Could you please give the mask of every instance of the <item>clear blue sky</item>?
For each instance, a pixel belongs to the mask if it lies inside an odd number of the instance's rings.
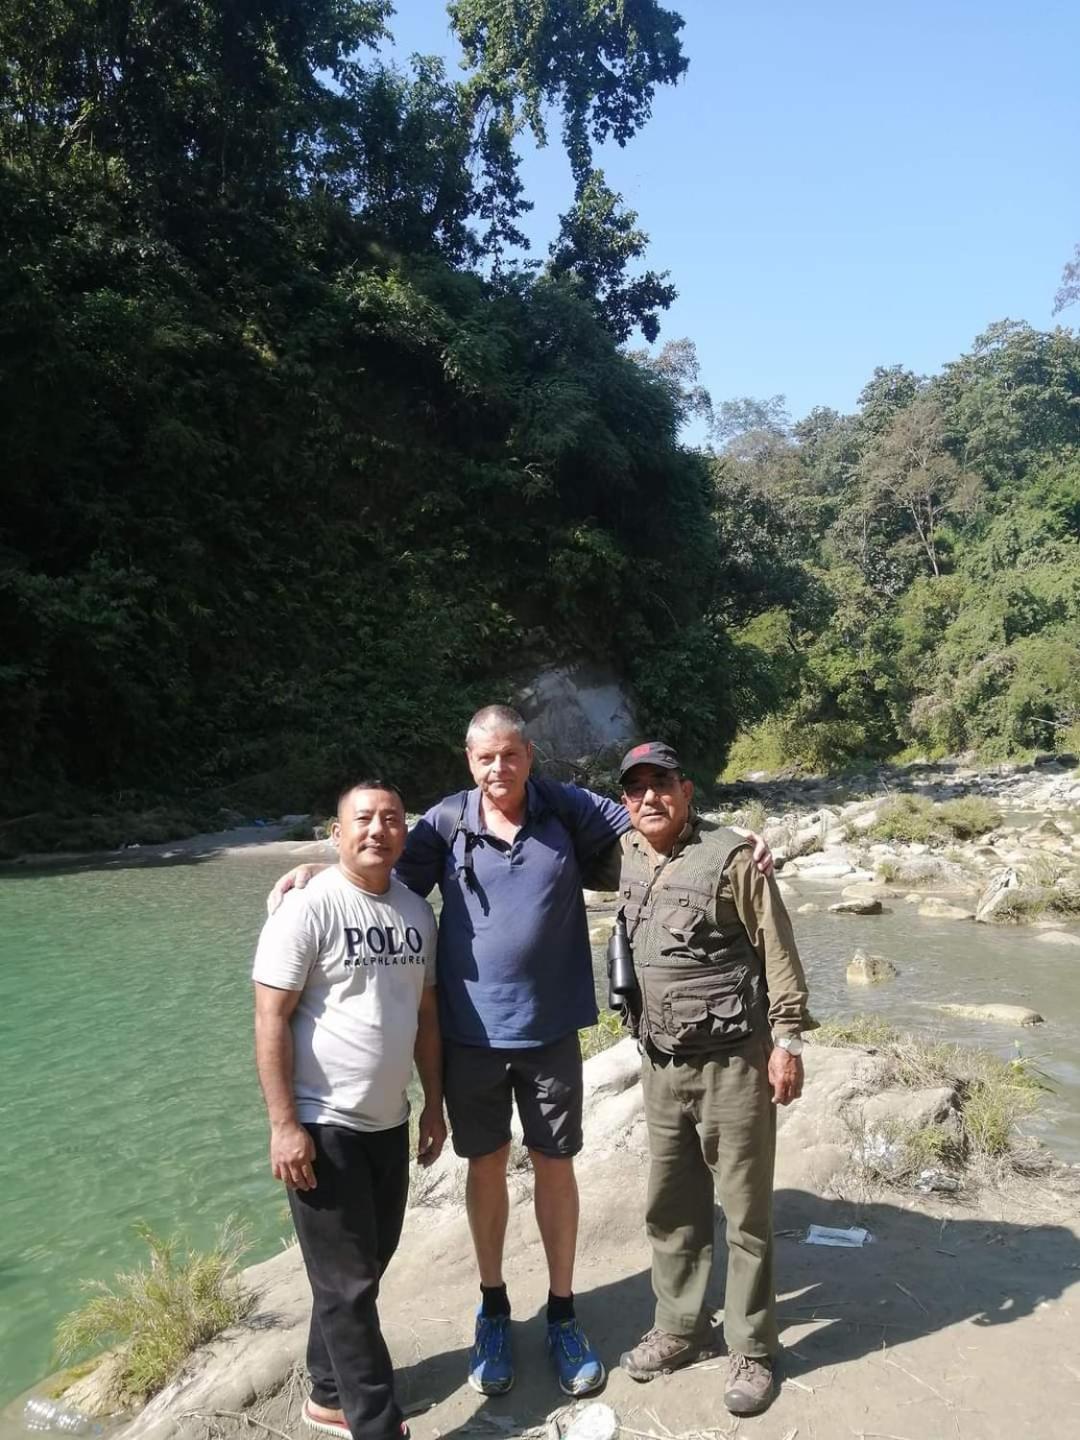
[[[658,93],[651,122],[624,151],[611,145],[600,158],[610,182],[638,212],[651,241],[649,264],[670,271],[680,296],[664,318],[661,340],[687,336],[695,340],[712,399],[784,393],[796,418],[818,403],[849,411],[875,365],[899,363],[929,374],[964,351],[989,322],[1006,317],[1049,328],[1054,291],[1080,233],[1080,8],[1075,0],[903,0],[889,6],[834,0],[665,0],[685,18],[684,48],[691,65],[681,85]],[[523,178],[536,207],[528,226],[536,254],[544,255],[571,193],[568,169],[554,133],[547,151],[530,153]],[[458,56],[441,0],[402,0],[392,23],[398,50]],[[1064,312],[1060,323],[1080,324],[1076,310]]]

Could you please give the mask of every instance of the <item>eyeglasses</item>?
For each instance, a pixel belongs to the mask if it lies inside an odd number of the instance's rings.
[[[681,785],[681,778],[677,772],[669,772],[662,777],[648,780],[640,780],[629,782],[624,785],[624,793],[627,799],[637,802],[644,798],[645,794],[651,790],[657,794],[671,794]]]

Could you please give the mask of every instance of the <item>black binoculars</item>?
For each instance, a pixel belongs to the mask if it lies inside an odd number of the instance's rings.
[[[629,1024],[636,1021],[640,1013],[640,994],[634,970],[632,950],[624,917],[619,913],[607,947],[608,1003],[609,1010],[622,1013],[625,1021]]]

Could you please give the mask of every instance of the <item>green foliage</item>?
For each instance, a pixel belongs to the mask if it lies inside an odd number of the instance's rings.
[[[1002,813],[988,800],[978,794],[944,802],[937,807],[936,814],[941,825],[957,840],[967,840],[975,838],[997,828],[1003,821]]]
[[[933,804],[922,797],[907,795],[900,795],[881,806],[874,824],[867,831],[868,838],[886,842],[923,843],[940,838],[942,832],[935,815]]]
[[[622,1040],[628,1034],[618,1014],[608,1010],[601,1010],[596,1025],[579,1031],[579,1040],[583,1059],[588,1059]]]
[[[223,806],[247,813],[325,805],[342,772],[370,766],[411,778],[417,804],[456,779],[461,724],[479,701],[510,697],[512,679],[556,658],[603,658],[631,681],[642,728],[669,736],[701,776],[713,776],[738,732],[737,769],[786,763],[816,772],[915,748],[1000,755],[1076,743],[1080,720],[1080,340],[1071,332],[1000,323],[934,380],[878,368],[850,416],[819,408],[792,424],[781,397],[710,404],[689,341],[644,358],[618,348],[636,330],[650,340],[674,293],[665,274],[646,268],[646,236],[594,162],[597,145],[629,142],[647,120],[657,91],[685,73],[681,17],[654,0],[454,0],[448,12],[465,57],[460,75],[430,56],[391,66],[377,52],[393,16],[388,0],[297,0],[296,4],[0,3],[0,409],[6,488],[0,551],[0,774],[5,848],[34,842],[74,807],[103,814],[82,843],[110,843],[103,830],[165,836]],[[559,126],[574,186],[547,263],[525,262],[522,136],[544,143]],[[713,414],[712,449],[695,453],[678,442],[686,418]]]
[[[111,1285],[99,1282],[87,1285],[93,1297],[64,1320],[57,1330],[57,1348],[62,1358],[68,1359],[112,1345],[119,1351],[114,1385],[120,1406],[140,1404],[164,1387],[179,1371],[189,1354],[249,1312],[255,1297],[245,1289],[236,1271],[247,1244],[242,1233],[231,1220],[222,1227],[216,1246],[210,1252],[182,1251],[180,1237],[164,1240],[141,1222],[134,1228],[149,1249],[149,1263],[145,1267],[118,1275]]]
[[[306,0],[294,7],[185,5],[17,6],[0,0],[0,412],[7,482],[0,554],[0,768],[6,817],[63,816],[74,802],[123,822],[81,844],[150,838],[131,818],[162,806],[193,817],[222,804],[249,814],[326,805],[342,772],[383,767],[411,782],[417,804],[457,777],[462,723],[478,702],[510,696],[510,676],[564,655],[596,656],[641,679],[645,718],[715,763],[743,713],[762,709],[753,650],[740,651],[727,633],[761,606],[751,563],[729,576],[705,459],[678,445],[684,395],[668,376],[620,352],[616,343],[671,299],[656,277],[637,273],[646,239],[590,162],[593,143],[629,140],[647,118],[655,90],[683,73],[679,17],[650,0],[600,7],[579,0],[463,1],[450,8],[468,63],[460,81],[429,57],[395,69],[375,56],[392,8],[382,0]],[[560,115],[578,189],[567,231],[546,271],[523,265],[518,142],[524,125],[540,138],[551,110]]]
[[[746,726],[732,768],[840,769],[861,758],[972,752],[989,761],[1044,749],[1073,749],[1080,724],[1080,377],[1080,336],[1062,329],[1043,335],[1026,326],[1003,323],[980,335],[972,351],[930,381],[901,370],[877,370],[852,417],[819,410],[792,426],[775,402],[729,402],[716,407],[726,476],[736,476],[749,502],[767,515],[772,547],[780,536],[800,557],[801,571],[782,602],[791,620],[790,662],[764,728]]]
[[[966,840],[988,832],[1002,823],[1002,815],[989,801],[977,795],[937,804],[921,796],[902,794],[887,801],[880,808],[874,823],[865,834],[871,839],[887,842],[944,844],[950,839]]]

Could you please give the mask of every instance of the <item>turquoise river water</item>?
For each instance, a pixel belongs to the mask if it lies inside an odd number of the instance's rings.
[[[264,1117],[252,1065],[249,966],[269,884],[291,861],[258,849],[192,863],[0,873],[0,1112],[3,1116],[4,1193],[0,1234],[0,1404],[53,1369],[52,1336],[57,1321],[80,1300],[80,1280],[107,1279],[142,1256],[131,1226],[139,1218],[166,1234],[182,1225],[193,1245],[205,1245],[228,1214],[236,1214],[249,1226],[253,1260],[272,1254],[289,1230],[283,1195],[268,1174]],[[1042,946],[1031,933],[917,919],[900,904],[893,913],[866,920],[817,915],[796,918],[817,1014],[825,1015],[873,1008],[920,1029],[1011,1053],[1015,1038],[1045,1066],[1055,1086],[1039,1130],[1065,1160],[1080,1161],[1080,950]],[[928,1008],[934,1001],[1018,1001],[1040,1009],[1050,1022],[1036,1033],[950,1020]],[[856,944],[892,957],[902,971],[897,981],[872,993],[848,991],[843,968]],[[832,893],[802,881],[792,907],[808,897],[827,905]]]

